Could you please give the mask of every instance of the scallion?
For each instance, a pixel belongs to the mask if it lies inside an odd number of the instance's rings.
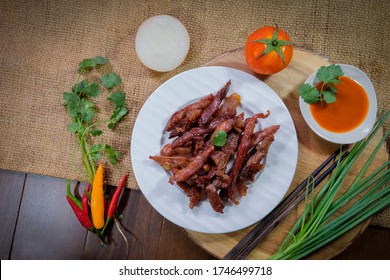
[[[386,131],[366,162],[345,192],[340,195],[340,189],[351,168],[377,132],[378,132],[390,115],[390,111],[388,111],[377,121],[368,137],[355,144],[343,162],[339,162],[336,168],[328,180],[317,194],[313,195],[311,203],[305,202],[304,209],[302,214],[282,243],[279,249],[270,259],[300,259],[305,257],[332,241],[390,205],[390,177],[389,160],[369,174],[365,174],[379,150],[390,134],[390,129]],[[309,189],[313,181],[309,181],[307,188]],[[336,215],[337,212],[342,214]]]

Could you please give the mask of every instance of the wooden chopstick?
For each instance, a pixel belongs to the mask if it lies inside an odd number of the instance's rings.
[[[304,198],[306,194],[305,191],[308,181],[313,180],[340,152],[339,148],[315,170],[296,188],[272,211],[265,217],[230,251],[222,258],[226,260],[233,259],[243,259],[268,235]],[[310,191],[322,182],[323,179],[336,167],[338,162],[336,161],[322,173],[319,177],[315,179],[314,183]],[[343,160],[349,152],[347,151],[341,156],[340,160]]]
[[[269,214],[262,219],[257,226],[240,241],[232,250],[228,252],[224,259],[234,259],[236,255],[238,255],[241,250],[243,250],[245,245],[251,243],[256,237],[256,232],[263,228],[275,218],[278,213],[284,209],[287,205],[291,203],[302,190],[306,185],[309,178],[313,178],[317,176],[321,171],[325,167],[336,157],[339,151],[337,150],[328,158],[315,170],[311,173],[307,179],[304,181],[287,196],[284,200],[280,202],[278,206],[272,210]]]

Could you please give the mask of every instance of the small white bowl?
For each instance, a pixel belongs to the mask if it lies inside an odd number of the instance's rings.
[[[375,90],[368,76],[362,71],[354,66],[343,64],[335,64],[340,66],[345,76],[348,76],[360,84],[365,90],[368,96],[369,102],[369,109],[365,120],[356,128],[350,131],[343,133],[337,133],[326,130],[320,126],[318,124],[313,117],[310,110],[310,104],[304,102],[300,96],[299,99],[299,104],[302,115],[308,125],[317,135],[330,142],[341,144],[349,144],[357,142],[361,140],[369,134],[375,122],[377,113],[377,99]],[[315,78],[317,71],[316,71],[304,82],[313,86],[318,83]]]

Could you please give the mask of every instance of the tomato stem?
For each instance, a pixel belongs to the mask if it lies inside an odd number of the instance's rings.
[[[279,30],[277,24],[275,24],[275,30],[271,39],[263,39],[253,40],[252,43],[261,43],[266,45],[266,47],[262,54],[256,58],[257,60],[269,53],[273,51],[274,51],[278,54],[281,59],[283,64],[285,64],[284,57],[283,53],[281,49],[282,46],[291,45],[291,42],[290,42],[283,40],[279,40],[278,38],[278,34]]]

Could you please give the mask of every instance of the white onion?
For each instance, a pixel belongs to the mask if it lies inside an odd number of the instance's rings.
[[[190,39],[186,27],[177,19],[168,15],[158,15],[145,20],[140,26],[137,32],[135,40],[135,47],[137,55],[143,64],[150,69],[161,72],[171,71],[180,65],[184,60],[189,50],[190,44]]]

